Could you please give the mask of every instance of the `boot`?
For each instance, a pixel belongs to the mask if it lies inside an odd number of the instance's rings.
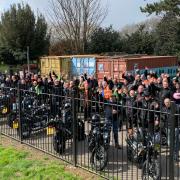
[[[118,149],[122,149],[122,148],[119,144],[115,144],[115,148]]]
[[[115,148],[120,149],[121,149],[123,148],[119,145],[118,140],[118,133],[115,133],[114,136],[115,144]]]

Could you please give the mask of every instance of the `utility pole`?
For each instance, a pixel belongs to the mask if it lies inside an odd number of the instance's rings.
[[[27,46],[27,62],[28,70],[28,74],[30,74],[30,70],[29,57],[29,46]]]

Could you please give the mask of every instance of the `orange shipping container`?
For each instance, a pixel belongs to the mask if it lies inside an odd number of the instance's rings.
[[[99,79],[103,79],[104,75],[109,76],[111,76],[113,79],[116,78],[122,79],[122,74],[127,71],[132,71],[135,69],[144,70],[147,66],[150,70],[151,69],[157,70],[162,69],[160,70],[164,69],[168,70],[168,68],[171,69],[173,69],[173,73],[175,73],[175,71],[177,64],[177,57],[171,56],[150,56],[138,55],[130,56],[126,55],[128,56],[110,57],[97,57],[96,60],[96,77]]]

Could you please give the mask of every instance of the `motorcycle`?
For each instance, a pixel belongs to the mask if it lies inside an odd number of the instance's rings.
[[[9,127],[13,128],[13,124],[18,124],[19,114],[19,105],[18,103],[14,103],[12,107],[12,110],[9,114],[7,118],[8,123]],[[35,105],[34,100],[35,102],[34,97],[31,96],[27,94],[25,94],[22,101],[21,106],[22,104],[22,114],[25,111],[29,111],[30,114],[31,112],[31,107],[33,107]]]
[[[3,92],[1,89],[0,94],[0,117],[4,117],[6,116],[10,113],[11,113],[13,106],[16,102],[16,98],[14,96],[12,91],[14,90],[10,89],[9,92]]]
[[[88,148],[91,153],[90,161],[92,168],[98,170],[96,171],[101,171],[107,166],[108,158],[108,151],[110,144],[110,138],[111,126],[108,121],[101,122],[100,117],[99,115],[93,115],[92,118],[91,126],[91,130],[88,137]]]
[[[27,112],[23,112],[22,114],[21,121],[18,123],[21,123],[21,137],[24,138],[29,138],[32,132],[36,132],[45,128],[49,118],[50,109],[51,108],[47,105],[42,104],[41,106],[35,107],[32,108],[30,114],[29,114],[27,110]],[[18,129],[17,128],[19,134],[20,132],[18,127]],[[31,108],[30,105],[29,108]]]
[[[159,157],[160,143],[160,134],[154,134],[153,138],[149,133],[146,136],[146,142],[147,144],[145,148],[145,160],[143,164],[142,171],[142,180],[160,180],[160,161],[158,155]]]
[[[48,129],[54,128],[55,130],[55,134],[53,136],[53,147],[56,152],[60,154],[63,154],[65,151],[66,141],[73,138],[73,120],[70,101],[66,101],[63,108],[61,110],[61,115],[56,115],[56,117],[51,119],[51,121],[47,123]],[[83,121],[78,119],[77,128],[78,140],[81,141],[85,139],[85,134],[84,123]]]
[[[21,120],[19,120],[19,112],[18,114],[19,108],[17,103],[17,105],[12,112],[8,117],[8,123],[11,128],[13,128],[17,129],[18,134],[24,139],[25,138],[29,138],[32,132],[38,131],[44,129],[49,118],[50,109],[49,105],[41,104],[43,105],[38,106],[38,103],[36,98],[35,97],[28,94],[25,94],[21,106],[22,104],[21,115]]]
[[[1,93],[0,98],[0,116],[3,117],[7,115],[10,111],[10,99],[9,95],[2,95]]]
[[[127,144],[127,156],[130,161],[137,163],[137,165],[141,170],[142,168],[142,180],[159,180],[160,176],[160,165],[158,159],[159,150],[160,146],[160,132],[156,132],[152,134],[147,131],[149,130],[142,130],[142,128],[138,128],[131,134],[129,134],[126,140]]]
[[[128,135],[126,139],[127,147],[127,156],[128,160],[133,162],[137,163],[137,166],[141,169],[144,161],[145,156],[144,158],[144,144],[143,146],[144,138],[144,133],[142,128],[135,128],[130,131],[132,132],[128,132]]]

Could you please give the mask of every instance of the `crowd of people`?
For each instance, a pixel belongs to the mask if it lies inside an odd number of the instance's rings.
[[[48,76],[43,76],[31,73],[30,74],[26,73],[22,76],[17,73],[12,75],[1,74],[1,86],[15,88],[18,86],[22,89],[34,91],[37,95],[41,95],[42,93],[63,96],[73,96],[79,100],[78,105],[79,111],[84,113],[84,120],[90,121],[93,111],[92,107],[95,103],[95,112],[103,111],[105,118],[112,122],[113,131],[115,143],[115,146],[119,149],[121,148],[118,142],[118,133],[121,129],[123,122],[127,124],[127,128],[130,130],[135,127],[140,126],[148,130],[153,133],[156,125],[163,126],[167,129],[167,143],[169,146],[171,120],[170,118],[171,106],[173,100],[176,105],[176,110],[178,114],[180,103],[180,71],[177,70],[177,73],[175,77],[170,77],[170,75],[164,73],[158,76],[156,73],[146,68],[142,75],[137,69],[134,74],[123,72],[122,79],[103,76],[105,77],[100,80],[96,79],[93,75],[91,76],[84,74],[79,77],[74,77],[73,80],[66,80],[63,76],[59,77],[53,72],[50,72]],[[175,127],[176,137],[175,154],[177,159],[179,148],[179,143],[178,134],[179,136],[178,115],[175,119]]]

